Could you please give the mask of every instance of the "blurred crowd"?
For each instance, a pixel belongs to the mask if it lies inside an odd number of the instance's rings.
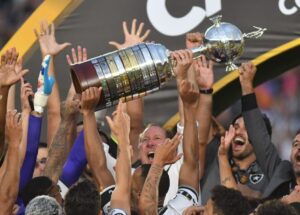
[[[2,47],[10,38],[14,33],[20,26],[32,13],[43,1],[44,0],[1,0],[0,3],[0,47]]]

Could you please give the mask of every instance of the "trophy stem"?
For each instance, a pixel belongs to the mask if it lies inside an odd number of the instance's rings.
[[[200,55],[204,55],[207,56],[209,48],[209,45],[203,46],[202,44],[201,46],[193,48],[191,50],[193,54],[193,59],[196,59],[200,57]]]
[[[209,45],[205,46],[201,45],[201,46],[193,48],[191,50],[193,54],[193,58],[194,60],[199,58],[201,54],[202,55],[208,56],[209,47],[210,47]],[[169,60],[169,61],[171,65],[171,72],[174,77],[176,76],[173,70],[174,67],[176,67],[177,63],[175,59],[172,59],[169,53],[167,54],[169,57],[168,56]]]
[[[226,72],[230,72],[238,69],[238,68],[234,63],[230,61],[231,62],[226,63]]]

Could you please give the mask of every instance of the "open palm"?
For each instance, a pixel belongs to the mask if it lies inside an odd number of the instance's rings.
[[[150,32],[149,28],[143,35],[141,35],[143,30],[144,24],[145,23],[140,23],[138,27],[138,29],[136,25],[137,21],[136,19],[133,19],[130,33],[128,30],[127,24],[128,23],[124,21],[123,24],[123,31],[125,39],[124,43],[122,44],[119,43],[114,41],[110,41],[109,44],[114,46],[118,49],[125,48],[142,42],[147,38],[150,33]]]
[[[41,51],[43,55],[47,55],[48,54],[54,56],[61,52],[61,51],[72,44],[68,43],[65,43],[59,44],[56,42],[55,33],[55,28],[53,22],[49,27],[47,21],[42,21],[40,24],[40,33],[35,29],[34,28],[34,32],[36,36],[39,41]]]
[[[22,78],[28,71],[29,70],[23,70],[22,67],[22,59],[18,60],[17,62],[18,54],[15,48],[11,48],[13,49],[8,50],[5,54],[1,56],[0,75],[0,85],[3,86],[10,86],[14,84]]]
[[[213,68],[213,64],[210,60],[208,63],[205,57],[206,56],[201,55],[199,59],[197,59],[196,64],[195,62],[194,67],[196,75],[196,80],[198,85],[200,89],[208,89],[212,87],[214,80]]]

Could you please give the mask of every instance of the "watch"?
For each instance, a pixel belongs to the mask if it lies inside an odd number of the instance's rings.
[[[199,89],[199,93],[202,94],[212,94],[213,92],[213,88],[209,88],[207,89]]]

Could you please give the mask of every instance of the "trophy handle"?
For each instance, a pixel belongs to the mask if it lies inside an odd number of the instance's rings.
[[[218,15],[216,16],[210,18],[210,19],[213,23],[214,25],[218,27],[220,25],[222,17],[222,15]]]
[[[243,36],[245,38],[256,38],[256,39],[262,36],[267,29],[268,28],[264,28],[253,26],[253,27],[258,30],[247,33],[244,33]]]

